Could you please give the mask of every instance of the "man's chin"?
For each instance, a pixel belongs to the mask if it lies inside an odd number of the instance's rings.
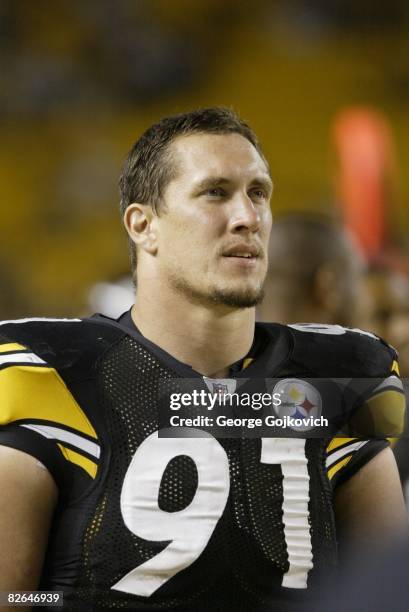
[[[234,308],[251,308],[261,303],[264,297],[264,291],[263,287],[252,287],[242,288],[225,287],[221,288],[217,287],[210,288],[206,291],[191,284],[180,278],[173,278],[174,288],[186,295],[191,300],[197,303],[218,305],[222,305]]]
[[[264,289],[259,289],[258,291],[254,290],[240,291],[214,290],[210,297],[213,303],[227,306],[235,308],[248,308],[256,306],[261,303],[264,297]]]

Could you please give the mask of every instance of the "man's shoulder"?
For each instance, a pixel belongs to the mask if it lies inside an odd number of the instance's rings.
[[[85,359],[91,361],[108,348],[120,337],[124,335],[124,330],[112,324],[111,320],[100,317],[96,318],[51,318],[35,317],[14,320],[0,321],[0,369],[10,363],[45,363],[57,369],[66,368],[75,364],[79,359],[83,364]]]
[[[370,332],[356,328],[347,328],[340,325],[332,325],[317,323],[296,323],[279,327],[287,330],[291,337],[292,348],[291,353],[292,360],[313,373],[330,376],[347,377],[352,376],[383,377],[394,368],[397,360],[397,353],[395,349],[381,338]],[[266,324],[264,328],[272,330],[277,329],[277,324]]]
[[[96,319],[60,319],[32,318],[0,322],[0,444],[17,448],[38,458],[49,470],[61,487],[64,480],[65,468],[73,464],[79,467],[92,478],[96,476],[100,452],[100,433],[104,426],[95,398],[95,392],[89,382],[95,378],[97,370],[96,362],[127,333],[112,322]],[[61,466],[61,456],[65,467]]]
[[[345,376],[382,377],[391,371],[397,359],[397,354],[394,348],[381,338],[370,332],[355,328],[346,328],[339,325],[309,324],[295,324],[289,326],[295,342],[294,356],[298,359],[305,353],[313,365],[327,368],[329,375]]]

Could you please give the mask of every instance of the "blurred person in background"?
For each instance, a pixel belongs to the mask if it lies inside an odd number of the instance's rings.
[[[367,319],[370,302],[370,297],[364,284],[365,265],[359,251],[350,236],[343,229],[326,217],[306,214],[290,214],[274,221],[269,246],[269,267],[265,287],[265,299],[258,309],[259,320],[287,323],[310,322],[342,325],[348,327],[360,327],[361,322]]]
[[[400,373],[404,379],[409,377],[409,277],[402,271],[396,270],[390,266],[371,266],[367,273],[365,281],[370,297],[370,307],[367,313],[368,319],[368,328],[395,346],[399,354]]]
[[[115,320],[101,315],[81,320],[23,320],[0,325],[0,488],[4,499],[0,507],[0,592],[41,588],[64,592],[64,606],[90,610],[119,607],[141,610],[173,609],[182,612],[232,611],[237,612],[293,612],[316,596],[320,577],[336,571],[339,539],[352,540],[365,547],[408,529],[394,458],[382,440],[363,440],[358,444],[320,437],[261,438],[165,437],[159,431],[160,384],[174,385],[187,378],[217,394],[227,382],[233,389],[248,380],[291,379],[306,412],[321,402],[304,382],[303,377],[380,377],[391,382],[382,402],[402,400],[402,393],[392,373],[397,354],[373,336],[334,326],[255,324],[255,306],[261,301],[268,262],[272,184],[269,167],[254,132],[229,109],[209,108],[163,119],[149,128],[130,150],[121,175],[121,210],[129,238],[138,292],[134,306]],[[377,381],[369,380],[362,408],[377,400]],[[330,482],[337,481],[336,524]]]

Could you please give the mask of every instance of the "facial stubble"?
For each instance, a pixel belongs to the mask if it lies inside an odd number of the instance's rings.
[[[248,289],[241,290],[224,288],[226,289],[221,289],[216,287],[206,292],[195,287],[184,278],[173,275],[170,280],[177,291],[183,293],[190,302],[198,304],[222,305],[234,308],[248,308],[255,307],[263,301],[265,295],[264,282],[256,289]]]

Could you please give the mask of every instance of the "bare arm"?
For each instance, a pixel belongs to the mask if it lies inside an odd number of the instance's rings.
[[[345,483],[338,487],[335,494],[335,512],[341,552],[355,548],[361,551],[381,546],[386,546],[391,539],[403,537],[409,539],[409,524],[396,463],[391,448],[386,448],[378,454]]]
[[[33,590],[37,588],[42,568],[53,511],[57,500],[57,488],[53,479],[47,470],[40,466],[35,458],[23,452],[0,445],[0,591]]]

